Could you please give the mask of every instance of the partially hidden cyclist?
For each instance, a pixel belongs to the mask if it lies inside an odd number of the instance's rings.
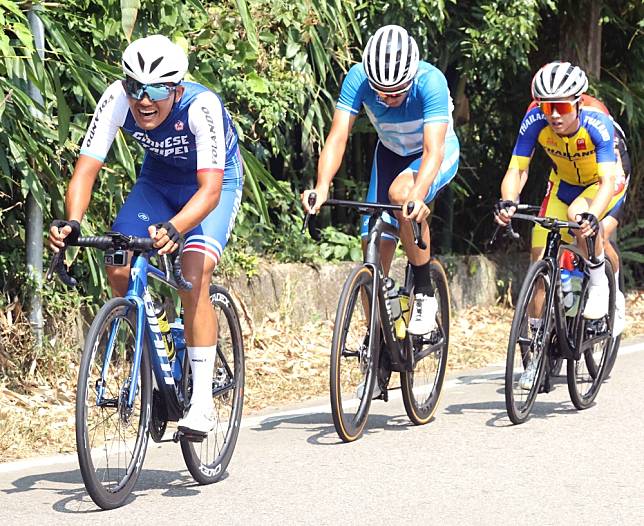
[[[416,41],[400,26],[388,25],[378,29],[368,41],[362,56],[362,62],[352,66],[343,82],[332,123],[318,162],[316,188],[302,193],[302,202],[307,212],[317,213],[328,196],[330,185],[342,162],[350,132],[363,106],[378,135],[367,198],[371,202],[405,205],[402,214],[397,213],[395,218],[387,215],[387,221],[398,228],[401,241],[413,270],[415,299],[408,329],[410,334],[425,335],[436,327],[437,304],[430,279],[429,229],[426,220],[430,213],[428,206],[440,190],[455,177],[459,159],[459,143],[453,129],[452,113],[453,104],[445,77],[439,69],[420,59]],[[381,253],[383,269],[388,272],[398,240],[389,237],[382,240]],[[422,224],[422,234],[428,248],[422,251],[415,245],[410,220]],[[362,218],[361,233],[364,249],[368,231],[369,215]],[[312,207],[308,203],[310,192],[315,192],[317,197]],[[408,203],[414,204],[411,213],[407,213]]]
[[[608,310],[609,290],[604,268],[604,226],[617,226],[606,216],[619,217],[619,210],[623,203],[627,185],[622,164],[616,157],[615,147],[620,141],[615,139],[615,126],[607,111],[599,111],[589,98],[585,106],[582,98],[588,87],[588,78],[582,69],[567,62],[556,61],[545,65],[534,76],[531,87],[534,104],[529,108],[522,121],[510,164],[501,185],[501,199],[495,206],[495,219],[500,224],[508,224],[515,210],[511,202],[517,202],[528,175],[529,165],[537,143],[541,145],[553,164],[546,193],[539,215],[580,222],[582,229],[572,231],[582,252],[586,250],[585,237],[596,236],[595,255],[589,255],[590,290],[583,316],[588,319],[600,319]],[[548,231],[536,225],[532,236],[531,260],[535,261],[542,256]],[[615,333],[623,329],[624,298],[620,291],[617,305],[622,311],[616,316]],[[619,268],[614,251],[608,253],[614,268]],[[573,239],[567,232],[563,232],[564,241],[569,242]],[[541,320],[535,318],[529,321],[535,328]],[[618,328],[618,319],[623,320]]]
[[[154,238],[159,254],[168,254],[177,250],[181,237],[185,238],[182,266],[185,278],[193,284],[192,290],[179,292],[185,312],[185,331],[193,378],[193,390],[189,412],[177,423],[180,430],[204,435],[214,427],[212,392],[213,367],[216,356],[217,319],[209,297],[209,287],[214,269],[229,238],[242,197],[243,166],[235,128],[219,96],[199,84],[183,80],[188,68],[188,58],[181,48],[162,35],[151,35],[128,44],[122,56],[123,80],[117,80],[108,87],[99,101],[88,129],[65,196],[66,220],[53,221],[49,235],[50,246],[55,252],[64,247],[66,238],[78,238],[80,231],[80,224],[89,204],[94,183],[119,128],[132,136],[146,151],[140,174],[112,226],[113,230],[129,235]],[[107,274],[114,293],[123,296],[126,292],[130,267],[107,267]]]

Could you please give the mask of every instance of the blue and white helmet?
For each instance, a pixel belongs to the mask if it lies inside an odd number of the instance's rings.
[[[369,40],[364,50],[362,61],[368,79],[373,89],[386,90],[392,90],[405,84],[412,80],[417,73],[419,62],[419,50],[415,41],[404,28],[396,25],[389,25],[379,28]]]
[[[588,89],[588,80],[584,71],[579,66],[574,66],[569,62],[562,62],[556,61],[545,65],[534,76],[531,87],[532,95],[535,100],[549,100],[564,99],[570,97],[578,98]]]
[[[183,49],[162,35],[152,35],[135,41],[128,45],[123,54],[122,65],[124,74],[144,84],[173,83],[178,84],[186,74],[188,67],[188,59]]]

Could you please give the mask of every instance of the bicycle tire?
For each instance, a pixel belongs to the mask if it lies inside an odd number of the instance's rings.
[[[213,399],[215,410],[216,423],[214,429],[200,442],[193,442],[183,438],[180,443],[185,463],[192,476],[199,484],[206,485],[219,481],[225,473],[233,454],[239,432],[242,414],[245,377],[245,363],[242,334],[238,314],[233,301],[227,290],[217,285],[212,285],[209,290],[210,298],[218,317],[219,323],[218,328],[217,357],[214,365],[213,384]]]
[[[330,365],[330,391],[331,411],[336,432],[344,442],[353,442],[362,436],[367,420],[376,381],[380,338],[374,338],[371,359],[367,357],[369,338],[368,323],[369,315],[364,311],[371,312],[371,295],[373,280],[372,270],[366,266],[360,266],[352,270],[343,287],[338,304],[332,341]],[[353,411],[355,404],[355,394],[360,385],[362,379],[362,396],[358,398],[357,409]]]
[[[144,460],[149,436],[148,429],[151,410],[152,382],[149,352],[145,337],[137,382],[140,386],[134,408],[128,410],[124,402],[132,385],[131,377],[136,336],[136,324],[134,320],[134,305],[124,298],[112,298],[101,308],[90,326],[83,350],[78,379],[76,406],[76,446],[80,469],[85,486],[92,500],[104,510],[113,509],[123,505],[137,482]],[[97,391],[104,366],[108,372],[103,383],[105,395],[98,399]],[[114,329],[112,351],[106,364],[107,344]],[[110,466],[115,450],[113,442],[107,442],[112,438],[117,442],[116,465]],[[104,424],[108,429],[98,434],[97,427]],[[123,340],[122,335],[132,337]],[[121,466],[121,455],[125,461]]]
[[[579,359],[569,359],[567,365],[567,380],[569,393],[574,406],[579,410],[584,410],[591,406],[597,395],[603,382],[610,353],[613,345],[612,330],[615,312],[615,296],[616,290],[612,265],[608,259],[605,259],[605,266],[609,287],[609,306],[608,313],[598,320],[588,320],[583,317],[583,311],[586,303],[589,286],[588,279],[584,280],[580,301],[580,306],[575,327],[575,340],[576,348],[582,350]],[[597,342],[590,347],[585,343],[594,336]]]
[[[429,422],[433,417],[440,401],[445,374],[448,355],[450,318],[450,299],[447,278],[441,264],[436,260],[432,260],[430,264],[430,271],[435,290],[435,294],[439,307],[438,312],[437,329],[429,336],[430,343],[423,345],[432,345],[433,339],[437,339],[437,348],[429,354],[418,361],[414,360],[414,370],[400,373],[402,397],[407,415],[414,424],[423,425]],[[433,370],[423,377],[419,373],[427,371],[429,369]],[[426,389],[431,384],[429,391]]]
[[[546,260],[539,260],[529,268],[518,297],[511,327],[507,353],[505,377],[505,397],[506,407],[510,420],[515,424],[521,424],[527,420],[533,407],[546,370],[545,363],[545,356],[550,342],[547,336],[551,319],[549,313],[541,312],[542,325],[532,336],[528,321],[528,310],[538,281],[542,281],[545,293],[544,298],[548,298],[550,286],[550,269]],[[529,390],[524,388],[520,385],[522,375],[533,359],[533,367],[537,370]],[[546,303],[544,299],[542,310],[545,310]]]
[[[607,380],[610,376],[614,367],[621,342],[621,334],[614,338],[611,348],[604,375],[604,380]],[[625,291],[625,284],[624,273],[622,270],[619,275],[619,289],[624,295]],[[615,242],[611,239],[611,243],[618,257],[619,263],[619,268],[623,270],[623,265],[620,251],[619,251]]]

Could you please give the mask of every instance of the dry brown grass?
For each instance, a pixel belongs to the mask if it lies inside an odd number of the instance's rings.
[[[313,397],[326,396],[328,392],[329,351],[332,332],[332,322],[312,322],[299,327],[291,321],[287,308],[267,316],[257,327],[246,321],[243,326],[246,349],[246,374],[245,415],[262,409],[300,402]],[[55,380],[50,372],[43,375],[38,366],[19,383],[0,382],[0,462],[24,457],[74,451],[74,387],[76,379],[76,367],[73,360],[68,359],[66,369],[58,365]],[[473,307],[452,315],[448,370],[477,367],[504,361],[512,311],[508,306]],[[644,335],[644,293],[629,294],[627,303],[628,323],[625,338]],[[7,338],[17,330],[15,326],[8,332],[6,318],[0,317],[0,338]],[[0,365],[9,363],[13,359],[0,346]],[[41,364],[42,369],[47,370],[47,364]]]

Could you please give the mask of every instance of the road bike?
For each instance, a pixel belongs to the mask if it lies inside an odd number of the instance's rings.
[[[127,294],[123,297],[115,297],[104,304],[93,319],[84,343],[76,392],[76,446],[83,481],[92,500],[102,509],[112,509],[123,505],[133,489],[141,472],[149,436],[156,442],[168,442],[163,439],[167,423],[178,421],[188,409],[192,388],[192,379],[182,326],[176,322],[172,330],[176,353],[169,357],[156,313],[148,278],[152,278],[175,290],[192,288],[181,272],[181,251],[173,258],[157,256],[158,264],[153,264],[150,258],[155,256],[153,240],[110,232],[102,236],[80,237],[68,246],[90,247],[103,250],[106,265],[127,266],[131,262]],[[244,353],[239,318],[230,294],[219,285],[210,285],[210,298],[218,318],[218,336],[212,388],[216,426],[205,438],[176,431],[171,440],[179,443],[188,469],[198,484],[209,484],[221,479],[231,459],[239,431],[242,412],[244,380]],[[55,273],[70,288],[77,284],[64,265],[64,249],[52,258],[48,279]],[[174,317],[175,312],[168,312],[168,318]]]
[[[561,229],[580,229],[579,223],[515,212],[511,219],[529,221],[540,225],[548,231],[543,257],[529,267],[517,299],[508,345],[505,378],[505,398],[507,411],[510,419],[515,425],[526,421],[533,407],[538,391],[551,391],[551,374],[558,369],[562,359],[567,360],[567,381],[569,393],[574,406],[580,410],[590,407],[595,399],[605,376],[608,359],[614,348],[615,340],[612,335],[615,310],[615,283],[613,269],[609,259],[605,258],[605,268],[610,290],[608,314],[594,321],[582,316],[588,298],[589,276],[586,261],[583,254],[576,245],[561,244]],[[561,281],[560,257],[564,250],[574,253],[578,269],[582,275],[578,303],[573,311],[564,306]],[[538,211],[539,207],[528,205],[515,205],[519,211]],[[594,238],[587,238],[588,253],[594,254]],[[509,234],[517,237],[509,223]]]
[[[330,394],[333,422],[339,437],[346,442],[356,441],[363,434],[374,392],[378,388],[376,398],[388,401],[389,380],[392,372],[399,372],[403,402],[408,416],[414,424],[423,425],[431,420],[438,406],[447,364],[449,336],[450,303],[446,274],[436,258],[430,261],[430,273],[438,306],[435,330],[424,336],[411,336],[406,329],[414,296],[411,266],[407,265],[403,287],[397,290],[393,279],[384,275],[380,259],[380,240],[385,233],[397,238],[397,229],[384,220],[384,212],[402,211],[403,206],[330,199],[323,205],[350,207],[364,214],[370,214],[369,231],[364,262],[352,270],[345,282],[338,303],[331,349],[330,378]],[[425,249],[418,222],[412,221],[415,241],[419,248]]]

